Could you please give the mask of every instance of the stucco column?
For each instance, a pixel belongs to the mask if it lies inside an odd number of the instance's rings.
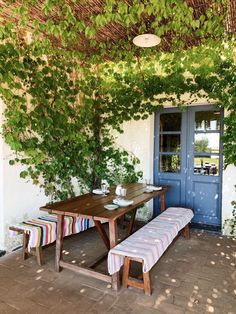
[[[4,203],[3,196],[3,140],[1,136],[0,137],[0,250],[4,250],[5,248],[4,244],[5,242],[4,224],[4,220],[3,203]],[[2,130],[3,110],[3,103],[0,98],[0,134]]]

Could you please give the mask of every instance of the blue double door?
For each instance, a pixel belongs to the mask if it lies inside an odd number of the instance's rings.
[[[155,119],[154,156],[154,183],[157,185],[168,185],[170,188],[166,196],[166,203],[167,207],[174,206],[182,206],[192,208],[194,212],[194,217],[193,221],[195,224],[218,228],[221,223],[221,194],[222,150],[221,144],[222,126],[222,112],[214,106],[200,106],[196,107],[190,107],[184,112],[174,108],[166,109],[156,113]],[[154,204],[154,215],[159,214],[159,205],[157,201]]]

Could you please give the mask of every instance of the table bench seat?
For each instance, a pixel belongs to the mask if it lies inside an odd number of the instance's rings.
[[[124,286],[132,285],[136,287],[143,288],[147,294],[151,293],[149,272],[166,250],[181,230],[184,231],[184,235],[188,237],[189,235],[189,223],[193,217],[193,213],[191,209],[176,207],[170,207],[136,232],[110,250],[108,256],[108,272],[111,274],[118,272],[124,263],[123,282]],[[142,262],[143,278],[143,284],[129,279],[129,275],[130,261],[132,260]]]
[[[13,233],[11,234],[23,234],[23,259],[28,258],[29,254],[36,255],[38,264],[41,266],[43,264],[42,251],[42,247],[49,244],[53,243],[56,239],[57,221],[57,215],[45,215],[41,217],[29,219],[23,222],[10,226],[9,228]],[[64,222],[63,235],[64,237],[81,232],[89,228],[94,226],[94,220],[90,219],[78,217],[65,216]]]

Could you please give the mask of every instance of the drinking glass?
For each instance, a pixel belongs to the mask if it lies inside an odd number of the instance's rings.
[[[151,179],[149,178],[150,179],[145,179],[145,184],[147,188],[150,186],[151,186]]]
[[[101,186],[101,189],[103,194],[101,195],[106,196],[108,195],[106,195],[107,187],[105,183],[104,182]]]

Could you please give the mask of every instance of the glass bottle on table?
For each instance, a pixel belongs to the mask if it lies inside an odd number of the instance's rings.
[[[108,195],[106,195],[107,187],[105,183],[102,183],[101,188],[101,190],[103,194],[101,195],[106,196]]]
[[[121,198],[124,199],[125,199],[125,197],[127,194],[127,189],[126,188],[122,188],[121,191]]]

